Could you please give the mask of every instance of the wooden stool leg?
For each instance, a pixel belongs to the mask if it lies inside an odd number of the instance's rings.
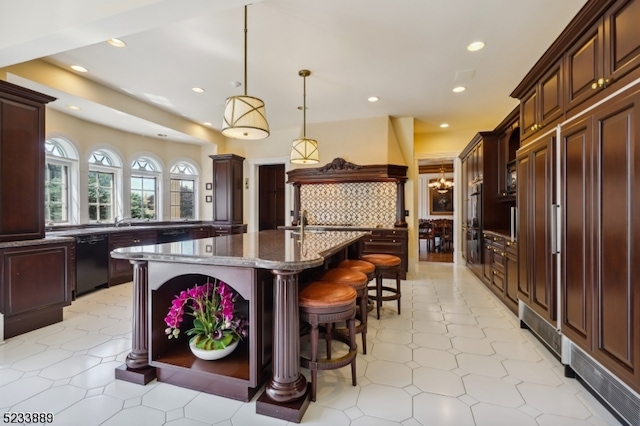
[[[350,338],[350,350],[357,350],[356,336],[355,327],[355,320],[356,319],[352,318],[348,320],[347,319]],[[351,363],[352,383],[353,387],[357,385],[356,372],[356,359],[355,356]]]
[[[318,345],[319,335],[318,325],[317,321],[312,321],[311,324],[312,327],[310,335],[311,347],[311,354],[310,359],[312,365],[317,363],[318,357],[317,353],[318,349]],[[311,401],[315,402],[316,400],[317,368],[311,368]]]
[[[327,359],[331,360],[332,354],[331,347],[332,343],[333,323],[327,323],[326,326],[325,338],[326,344],[326,349]]]
[[[360,308],[360,321],[363,326],[363,330],[361,334],[362,338],[363,354],[367,354],[367,345],[366,340],[367,328],[367,318],[368,314],[367,307],[367,299],[366,295],[362,295],[364,296],[360,298],[359,304]]]
[[[376,311],[378,321],[380,318],[380,312],[382,300],[382,287],[383,281],[382,272],[380,271],[376,271]]]
[[[398,299],[397,300],[397,307],[398,313],[400,316],[401,310],[401,282],[399,270],[396,274],[396,282]]]

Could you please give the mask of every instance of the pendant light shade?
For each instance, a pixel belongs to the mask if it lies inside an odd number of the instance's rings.
[[[290,158],[290,162],[296,164],[315,164],[319,162],[319,155],[317,141],[312,139],[305,138],[293,140]]]
[[[226,136],[231,138],[251,140],[256,140],[266,138],[269,134],[269,127],[266,119],[265,106],[263,101],[254,97],[243,95],[245,96],[233,96],[226,99],[222,132]]]
[[[306,138],[306,77],[312,73],[308,70],[300,70],[299,74],[303,79],[303,138],[294,140],[292,144],[292,148],[290,156],[290,162],[296,164],[315,164],[319,162],[319,154],[317,140]]]
[[[221,133],[225,136],[232,138],[250,140],[262,139],[268,137],[270,133],[269,126],[266,118],[266,114],[264,102],[258,98],[247,95],[247,7],[245,4],[244,11],[244,95],[240,96],[232,96],[226,99]]]

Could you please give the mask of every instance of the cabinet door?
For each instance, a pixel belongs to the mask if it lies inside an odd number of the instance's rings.
[[[71,303],[71,283],[68,279],[69,270],[68,265],[69,245],[45,245],[11,249],[6,249],[3,253],[3,277],[4,314],[10,316],[57,306],[62,307]]]
[[[530,221],[529,233],[531,278],[530,295],[531,307],[544,318],[554,323],[556,319],[555,257],[551,250],[551,241],[553,237],[551,233],[552,205],[554,198],[555,185],[554,172],[554,155],[555,136],[538,142],[531,148],[531,178],[529,183]]]
[[[595,166],[594,181],[600,183],[591,201],[594,213],[594,227],[597,231],[594,239],[596,260],[594,264],[595,272],[595,329],[593,334],[596,357],[633,387],[636,391],[640,391],[640,306],[640,292],[637,287],[640,274],[640,186],[638,182],[638,166],[640,162],[640,89],[635,93],[595,110],[593,122],[594,153],[599,154],[598,162],[594,161]]]
[[[521,131],[521,135],[523,139],[529,136],[537,130],[537,107],[538,103],[537,96],[537,88],[535,87],[530,92],[521,99],[521,112],[520,117]]]
[[[604,16],[604,30],[606,37],[604,61],[604,66],[606,75],[611,81],[615,81],[639,66],[640,66],[640,25],[638,25],[638,18],[640,15],[640,0],[621,0],[614,4]]]
[[[529,240],[529,207],[530,203],[529,198],[530,164],[528,151],[518,153],[516,160],[517,173],[518,177],[517,182],[517,206],[516,215],[518,250],[518,298],[526,302],[530,302],[529,249],[530,245]]]
[[[562,241],[561,287],[562,301],[562,323],[563,333],[577,344],[587,350],[591,350],[592,286],[592,269],[594,262],[591,241],[593,237],[593,212],[590,205],[593,188],[592,167],[591,116],[561,130],[561,169],[563,186],[561,195],[563,236]]]
[[[517,313],[518,294],[518,272],[517,267],[518,263],[516,255],[507,253],[505,264],[505,278],[506,282],[505,289],[505,295],[507,302],[511,302],[511,306],[516,308],[514,309]],[[509,303],[506,304],[509,306]]]
[[[492,273],[493,253],[493,249],[490,244],[486,242],[486,238],[485,236],[483,246],[483,257],[482,278],[488,286],[492,281]]]
[[[568,110],[584,101],[598,92],[592,86],[598,79],[603,77],[603,43],[604,36],[601,21],[599,21],[569,50],[565,56],[566,105]]]
[[[563,97],[562,88],[561,67],[559,63],[554,67],[541,79],[539,87],[539,94],[538,98],[539,106],[538,112],[539,116],[538,120],[539,128],[546,126],[561,116],[563,112]]]
[[[44,107],[38,104],[20,102],[0,95],[0,241],[9,241],[44,238],[44,162],[45,154],[43,146]]]

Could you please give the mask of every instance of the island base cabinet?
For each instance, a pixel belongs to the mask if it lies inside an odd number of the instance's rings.
[[[149,280],[151,312],[149,328],[150,336],[149,358],[151,367],[155,367],[157,380],[191,389],[243,401],[249,401],[269,377],[272,355],[272,345],[273,277],[269,270],[233,267],[165,264],[149,262]],[[164,319],[175,295],[197,283],[203,284],[215,278],[227,283],[238,295],[235,305],[236,311],[249,320],[249,334],[229,356],[218,360],[209,361],[198,359],[191,352],[188,345],[189,338],[185,333],[192,325],[190,316],[185,315],[178,339],[167,339]]]
[[[0,250],[0,255],[2,259],[2,284],[0,296],[0,306],[4,315],[4,337],[8,338],[61,321],[63,317],[63,307],[71,304],[74,275],[71,265],[72,254],[74,250],[73,243],[66,244],[40,245]]]

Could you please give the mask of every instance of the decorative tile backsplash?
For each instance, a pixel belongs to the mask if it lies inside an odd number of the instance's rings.
[[[397,186],[395,182],[369,182],[352,183],[320,184],[309,184],[300,186],[300,199],[301,209],[306,210],[309,225],[342,225],[372,227],[393,227],[396,219],[396,198]]]

